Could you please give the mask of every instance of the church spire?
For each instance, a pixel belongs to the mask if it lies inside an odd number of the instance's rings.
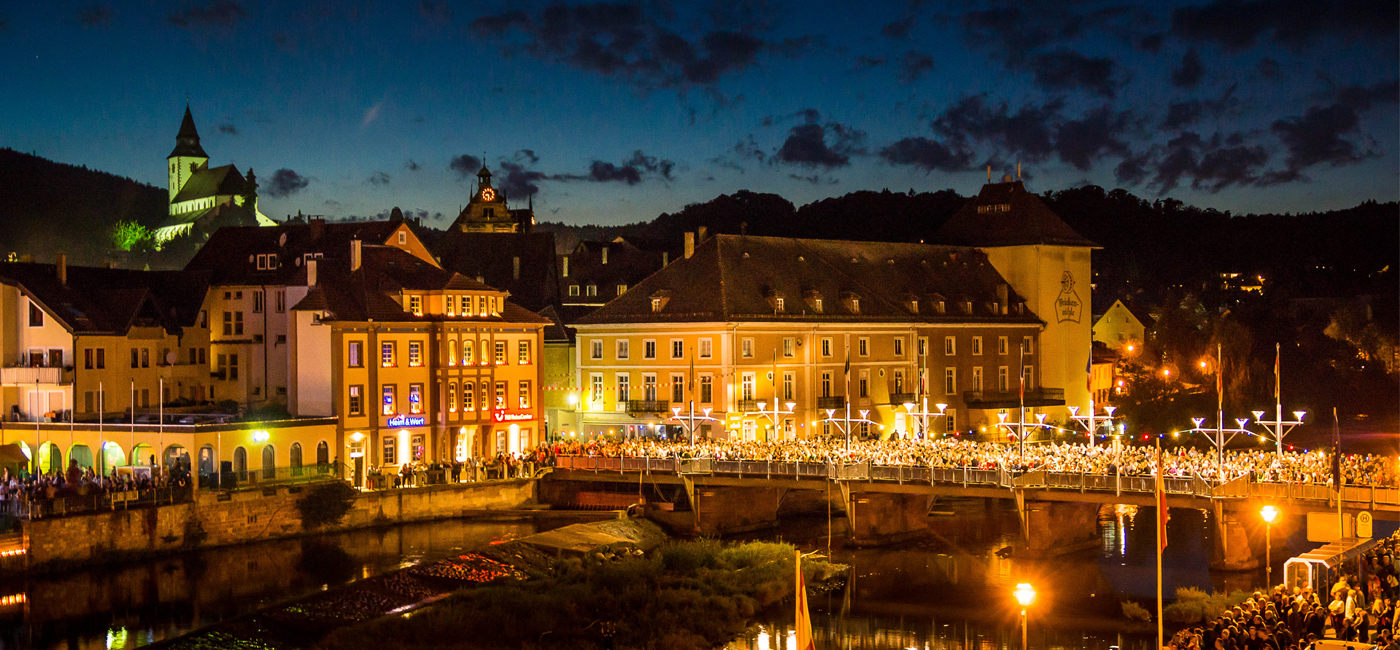
[[[200,138],[195,125],[189,105],[187,105],[181,125],[176,137],[177,145],[167,158],[182,157],[196,157],[209,158],[200,144]]]

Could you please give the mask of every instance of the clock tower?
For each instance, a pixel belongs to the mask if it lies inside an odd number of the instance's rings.
[[[492,185],[492,174],[484,164],[477,174],[478,182],[476,190],[451,227],[462,232],[485,233],[508,233],[519,232],[523,224],[527,227],[533,224],[533,210],[510,210],[507,205],[506,197]]]

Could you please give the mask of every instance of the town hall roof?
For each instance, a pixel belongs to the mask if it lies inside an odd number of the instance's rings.
[[[1075,246],[1096,248],[1100,246],[1076,232],[1035,195],[1027,191],[1021,181],[1013,181],[1008,178],[1005,182],[985,184],[979,193],[941,227],[932,240],[938,243],[960,246],[995,247],[1004,246],[1039,245]]]

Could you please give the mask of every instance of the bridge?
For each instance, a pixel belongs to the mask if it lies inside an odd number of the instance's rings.
[[[928,466],[696,459],[620,458],[560,456],[548,480],[541,485],[541,498],[549,502],[575,504],[602,499],[618,507],[639,501],[635,494],[665,496],[668,485],[675,503],[689,506],[668,511],[649,504],[649,515],[672,527],[710,536],[776,526],[779,513],[830,507],[847,514],[850,540],[858,544],[876,544],[918,534],[926,528],[929,509],[937,498],[1015,499],[1025,538],[1024,552],[1034,555],[1052,555],[1090,546],[1097,540],[1097,511],[1102,504],[1155,506],[1155,479],[1151,476],[1112,475]],[[1260,566],[1266,531],[1257,514],[1264,503],[1271,503],[1293,516],[1311,512],[1336,512],[1339,504],[1345,513],[1369,512],[1386,519],[1400,518],[1400,487],[1344,486],[1340,492],[1326,485],[1263,482],[1244,476],[1220,484],[1196,477],[1168,477],[1163,480],[1168,508],[1193,508],[1211,511],[1216,533],[1212,567],[1242,571]]]

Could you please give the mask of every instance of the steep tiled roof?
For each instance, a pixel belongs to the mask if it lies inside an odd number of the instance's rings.
[[[159,325],[172,333],[195,324],[208,286],[208,273],[179,271],[147,271],[71,266],[67,268],[67,283],[60,282],[55,265],[27,263],[0,263],[0,281],[16,285],[46,308],[48,312],[75,333],[125,334],[133,325]]]
[[[433,253],[439,258],[443,267],[471,278],[481,278],[486,284],[509,292],[513,301],[530,310],[538,311],[549,305],[557,305],[559,301],[559,284],[555,267],[556,256],[553,234],[548,232],[516,233],[468,233],[452,229],[442,237]],[[515,258],[519,258],[519,274],[517,278],[515,267]]]
[[[224,165],[217,167],[200,169],[191,175],[171,202],[176,203],[195,199],[212,197],[220,195],[241,195],[247,192],[246,178],[240,173],[234,165]]]
[[[978,250],[964,247],[724,235],[716,235],[703,242],[690,258],[675,261],[576,323],[757,321],[938,322],[1041,322],[1030,310],[1014,307],[1023,302]],[[1004,316],[996,305],[1004,291],[1010,309]],[[652,298],[661,298],[661,310],[652,311]],[[779,296],[785,301],[782,313],[775,308]],[[937,311],[939,300],[945,304],[944,312]],[[821,313],[817,313],[817,298],[821,299]]]
[[[168,158],[180,156],[189,157],[198,157],[209,158],[200,145],[200,139],[195,126],[190,108],[187,106],[180,128],[177,134],[177,143]]]
[[[984,184],[980,193],[944,224],[934,236],[934,241],[947,245],[990,247],[1026,245],[1049,245],[1098,247],[1095,243],[1077,233],[1036,196],[1026,191],[1021,181]]]
[[[384,244],[401,223],[391,221],[330,223],[318,224],[297,223],[268,227],[222,227],[211,236],[185,268],[210,271],[213,285],[304,284],[306,273],[302,258],[307,254],[319,254],[323,256],[318,262],[320,274],[348,272],[351,242],[357,238],[367,245]],[[279,258],[275,269],[258,270],[255,256],[275,253]]]

